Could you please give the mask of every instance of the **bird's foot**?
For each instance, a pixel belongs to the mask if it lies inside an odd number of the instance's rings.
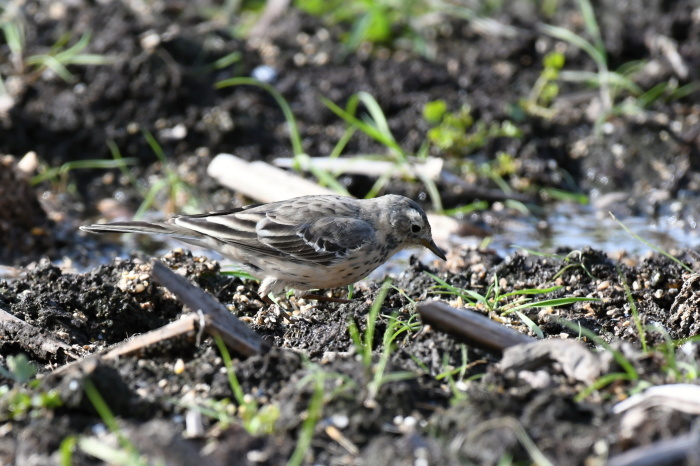
[[[310,319],[305,317],[292,314],[291,308],[295,307],[293,303],[287,299],[283,300],[290,306],[288,308],[282,304],[280,299],[276,298],[271,294],[263,297],[262,299],[266,304],[275,306],[279,314],[290,323],[301,320],[310,323],[317,323],[319,322],[312,318]]]
[[[303,294],[301,297],[302,299],[319,301],[336,303],[347,304],[352,303],[353,300],[342,298],[328,297],[328,296],[312,294]]]

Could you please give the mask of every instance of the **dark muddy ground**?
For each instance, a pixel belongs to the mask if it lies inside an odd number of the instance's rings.
[[[259,333],[273,347],[267,354],[245,358],[233,354],[235,373],[248,405],[238,408],[221,355],[211,338],[177,338],[115,360],[93,359],[65,370],[64,365],[174,321],[185,312],[175,297],[152,280],[147,255],[113,260],[119,249],[77,234],[77,226],[95,217],[131,216],[141,202],[143,191],[173,171],[194,187],[190,196],[156,196],[158,211],[197,208],[204,211],[248,202],[205,176],[211,157],[225,151],[253,161],[293,156],[283,113],[270,96],[257,87],[214,88],[221,79],[251,75],[261,64],[273,67],[277,75],[274,85],[290,103],[302,135],[303,151],[313,156],[328,155],[345,130],[345,123],[321,103],[322,96],[342,106],[355,92],[366,91],[377,99],[399,144],[410,154],[420,150],[432,125],[422,116],[425,104],[442,98],[451,113],[468,104],[476,125],[461,131],[472,136],[479,125],[513,123],[522,135],[487,137],[478,145],[429,146],[429,154],[444,159],[448,170],[466,183],[438,183],[444,208],[461,207],[497,190],[499,177],[513,189],[464,219],[497,236],[514,217],[548,231],[547,211],[560,191],[586,194],[600,212],[643,216],[694,232],[697,226],[700,185],[700,108],[698,91],[673,96],[670,91],[700,80],[700,8],[693,1],[601,2],[593,3],[611,71],[644,59],[632,81],[643,90],[660,89],[660,97],[619,91],[607,113],[601,88],[562,80],[558,94],[537,113],[525,102],[543,71],[542,58],[556,49],[567,57],[562,71],[597,71],[594,61],[582,51],[544,33],[540,23],[558,25],[590,39],[576,2],[561,2],[550,17],[541,12],[544,2],[516,1],[491,12],[466,4],[492,23],[436,14],[394,26],[395,40],[351,50],[341,43],[352,25],[331,24],[292,8],[265,30],[266,36],[232,34],[233,28],[252,24],[248,14],[226,21],[217,5],[200,2],[17,2],[25,22],[26,45],[19,58],[1,40],[0,71],[6,91],[0,102],[0,152],[18,157],[34,150],[43,170],[76,160],[111,159],[108,141],[139,162],[128,169],[138,186],[119,170],[69,170],[31,188],[14,158],[4,158],[0,167],[0,260],[18,266],[16,279],[0,282],[0,309],[23,322],[1,319],[0,363],[12,373],[0,372],[0,462],[10,464],[56,464],[71,449],[74,464],[99,463],[91,451],[125,450],[83,390],[90,380],[115,414],[120,431],[146,461],[173,464],[282,464],[291,458],[312,432],[307,450],[294,458],[309,464],[546,464],[603,464],[611,457],[697,432],[697,408],[693,403],[646,405],[620,413],[613,406],[652,385],[697,383],[698,349],[695,342],[673,345],[698,335],[698,277],[662,255],[609,254],[593,249],[550,257],[449,246],[448,262],[413,263],[393,281],[376,324],[372,364],[364,364],[348,330],[353,322],[363,336],[381,282],[358,284],[352,304],[296,302],[301,311],[291,323],[256,295],[257,284],[219,274],[219,263],[176,250],[161,260],[210,293]],[[550,341],[582,341],[598,355],[591,360],[600,378],[574,377],[556,357],[534,357],[519,366],[418,322],[415,303],[435,299],[476,310],[523,333],[535,334],[518,316],[439,293],[427,271],[456,287],[487,295],[495,277],[500,292],[561,286],[536,300],[586,296],[594,301],[523,311]],[[89,31],[88,53],[107,55],[112,61],[104,66],[71,66],[72,83],[31,65],[30,57],[47,52],[68,31],[71,45]],[[418,181],[393,181],[382,191],[408,195],[430,206],[429,195]],[[349,141],[344,154],[387,154],[386,148],[359,133]],[[401,322],[414,323],[386,352],[383,338],[394,313]],[[339,179],[355,196],[365,196],[375,181],[364,176],[344,176]],[[36,381],[18,382],[23,366],[14,356],[21,353],[40,374]],[[141,130],[152,132],[168,158],[167,168],[158,161]],[[699,256],[692,250],[669,251],[696,271]],[[86,272],[77,273],[50,263],[66,257]],[[216,67],[213,62],[239,53],[233,65]],[[423,38],[420,53],[406,38]]]

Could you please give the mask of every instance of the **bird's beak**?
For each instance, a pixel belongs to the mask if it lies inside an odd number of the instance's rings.
[[[421,244],[431,251],[441,259],[446,261],[446,257],[443,251],[437,246],[433,240],[422,239]]]

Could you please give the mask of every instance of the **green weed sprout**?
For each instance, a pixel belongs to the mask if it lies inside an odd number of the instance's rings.
[[[364,405],[371,408],[376,406],[376,398],[381,387],[386,383],[414,378],[418,375],[408,371],[401,371],[385,373],[393,350],[393,346],[398,337],[403,334],[411,331],[417,327],[410,323],[404,323],[398,319],[395,313],[389,317],[389,322],[383,336],[382,348],[382,352],[376,365],[373,369],[374,374],[367,387],[367,395],[364,401]],[[415,322],[419,327],[420,322]]]
[[[309,156],[303,151],[302,138],[296,120],[289,104],[279,91],[269,84],[257,80],[253,78],[241,77],[237,77],[224,80],[219,82],[215,85],[217,89],[233,86],[248,85],[259,87],[269,93],[280,107],[285,117],[290,135],[290,140],[294,156],[295,169],[299,170],[303,167],[308,167],[312,174],[318,179],[320,184],[329,187],[340,194],[345,195],[350,195],[345,187],[338,181],[336,177],[325,171],[309,163]]]
[[[665,341],[655,348],[655,351],[659,351],[663,356],[665,360],[665,369],[667,373],[671,374],[675,381],[685,381],[690,382],[696,380],[700,375],[700,368],[698,360],[691,363],[677,360],[677,348],[689,342],[696,342],[700,340],[700,336],[696,336],[678,340],[672,340],[666,329],[653,325],[647,325],[644,329],[648,332],[659,332],[663,337]]]
[[[460,349],[462,364],[457,367],[450,368],[449,361],[449,356],[446,352],[443,356],[443,360],[441,366],[444,370],[435,376],[436,381],[446,379],[452,393],[452,397],[450,402],[453,406],[467,397],[458,386],[458,382],[465,381],[473,381],[484,377],[486,374],[475,374],[465,379],[466,374],[468,369],[478,364],[482,364],[486,362],[485,360],[479,360],[469,363],[467,353],[467,346],[464,344],[460,344]],[[456,374],[457,380],[454,379]]]
[[[155,182],[148,190],[140,189],[140,185],[137,179],[126,168],[125,160],[133,160],[130,158],[123,158],[117,145],[112,141],[108,141],[107,144],[113,158],[122,172],[122,173],[139,192],[144,199],[135,214],[134,218],[139,219],[150,208],[155,204],[157,195],[165,189],[167,193],[168,205],[163,209],[167,211],[174,211],[178,201],[179,193],[184,192],[188,193],[188,201],[193,206],[187,208],[194,211],[198,210],[198,202],[189,185],[177,172],[168,161],[163,149],[155,138],[149,131],[144,129],[142,133],[147,142],[163,167],[165,173],[165,177]]]
[[[362,336],[357,326],[353,321],[349,326],[348,330],[358,353],[362,358],[362,363],[366,371],[368,379],[367,392],[364,403],[368,407],[374,406],[376,397],[382,385],[388,382],[403,380],[416,377],[415,373],[403,371],[385,374],[393,348],[394,343],[399,336],[407,332],[411,332],[421,325],[418,321],[401,322],[395,314],[389,317],[389,322],[383,336],[382,345],[382,352],[376,365],[372,366],[373,345],[376,323],[380,315],[381,307],[387,296],[389,289],[395,288],[391,283],[391,279],[387,278],[384,282],[373,304],[367,317],[367,323],[365,332]]]
[[[25,354],[21,353],[17,355],[9,355],[6,359],[7,369],[0,367],[0,376],[12,380],[16,383],[12,388],[8,385],[0,385],[0,419],[16,420],[35,417],[43,415],[45,409],[54,409],[59,407],[63,404],[56,390],[42,391],[31,391],[38,386],[38,381],[34,378],[36,371]]]
[[[127,166],[137,164],[137,158],[122,158],[111,160],[100,160],[96,159],[86,160],[79,160],[67,162],[58,167],[46,168],[42,172],[31,178],[30,185],[35,186],[47,180],[54,185],[54,190],[61,192],[69,191],[69,175],[71,171],[85,169],[110,169],[117,168],[125,170]]]
[[[10,51],[10,58],[14,68],[19,72],[23,72],[23,58],[25,45],[26,41],[25,36],[25,18],[23,17],[21,9],[18,3],[6,0],[0,1],[0,9],[2,12],[0,15],[0,26],[6,43]]]
[[[476,428],[469,432],[468,437],[473,438],[487,431],[495,429],[508,429],[512,431],[529,456],[533,464],[541,466],[554,466],[554,463],[540,450],[522,425],[517,419],[510,417],[502,417],[500,418],[490,419],[478,425]]]
[[[594,42],[590,42],[583,38],[564,28],[548,25],[542,25],[543,31],[549,35],[558,39],[563,40],[585,51],[594,61],[598,69],[597,76],[597,83],[600,87],[600,92],[601,102],[605,113],[609,112],[612,107],[613,98],[610,89],[611,79],[611,74],[608,68],[607,55],[602,37],[591,5],[588,0],[576,0],[583,15],[585,28],[588,33],[592,36]],[[619,84],[625,84],[635,87],[636,85],[618,75],[616,78]],[[591,78],[587,75],[585,79]]]
[[[655,245],[644,239],[640,236],[632,232],[624,223],[617,219],[613,213],[609,212],[610,216],[618,223],[623,230],[631,236],[652,249],[658,253],[663,255],[671,260],[688,272],[691,273],[695,273],[693,269],[684,263],[674,256]]]
[[[219,335],[215,335],[214,339],[223,361],[226,369],[230,387],[237,406],[228,398],[220,400],[209,400],[196,404],[185,404],[175,401],[176,404],[195,410],[210,418],[214,419],[224,427],[234,424],[240,425],[249,433],[256,436],[263,435],[268,435],[274,432],[274,428],[280,414],[279,407],[273,403],[260,406],[254,398],[244,393],[234,370],[231,357],[227,347]]]
[[[543,289],[523,289],[501,294],[496,274],[484,295],[472,290],[454,287],[435,275],[425,272],[439,284],[433,287],[438,294],[454,295],[460,297],[467,303],[483,306],[488,312],[497,312],[504,316],[513,313],[517,315],[525,325],[529,328],[540,338],[544,337],[543,333],[532,320],[527,317],[522,311],[531,309],[562,306],[580,302],[595,302],[600,300],[596,298],[576,297],[570,297],[533,301],[529,296],[551,293],[562,288],[562,286],[555,286]],[[512,300],[509,298],[517,298]]]
[[[647,353],[646,333],[635,302],[628,284],[618,264],[617,267],[617,271],[619,279],[623,286],[625,293],[632,315],[633,321],[637,330],[638,336],[639,336],[643,353]]]
[[[92,437],[80,437],[77,441],[77,445],[82,451],[103,461],[110,464],[123,465],[147,465],[148,463],[138,451],[134,445],[122,432],[113,413],[91,380],[85,378],[84,385],[85,393],[100,417],[109,430],[116,436],[119,444],[119,448],[114,448],[102,441]]]
[[[325,373],[318,365],[306,362],[306,366],[310,373],[297,382],[299,387],[303,387],[309,384],[313,385],[313,392],[300,429],[296,447],[292,455],[288,461],[286,466],[297,466],[303,463],[306,453],[311,445],[316,427],[321,419],[324,405],[334,399],[342,393],[351,388],[357,388],[351,379],[344,375],[336,373]],[[327,382],[331,382],[334,387],[330,390],[327,389]]]
[[[498,138],[522,138],[522,131],[509,120],[487,123],[482,120],[474,120],[469,104],[462,105],[456,112],[448,112],[447,103],[441,100],[426,103],[423,109],[423,118],[432,125],[427,134],[426,153],[431,145],[436,147],[459,163],[459,168],[466,173],[472,173],[489,178],[506,194],[514,192],[504,178],[515,173],[518,166],[512,155],[505,152],[498,152],[493,159],[487,162],[478,164],[465,158],[486,146],[492,140]]]
[[[386,298],[391,285],[391,279],[387,278],[384,282],[367,316],[367,323],[365,332],[362,338],[356,324],[351,322],[348,329],[356,349],[361,356],[363,365],[369,372],[372,364],[372,356],[374,335],[377,319],[379,318],[381,307]]]
[[[307,451],[311,444],[316,426],[321,418],[324,404],[325,384],[325,378],[320,370],[318,375],[312,379],[314,389],[306,412],[306,416],[301,427],[297,444],[294,451],[286,466],[297,466],[302,464]]]
[[[378,179],[366,197],[368,198],[375,197],[386,184],[394,172],[400,171],[404,168],[412,166],[414,158],[398,144],[390,128],[384,112],[374,97],[369,93],[362,91],[351,96],[344,109],[328,99],[322,97],[322,102],[333,112],[345,121],[351,130],[358,130],[387,148],[389,160],[394,163],[394,170],[385,174]],[[434,209],[439,212],[443,210],[440,194],[434,181],[428,177],[422,174],[420,170],[412,170],[424,185],[432,201]],[[367,110],[368,114],[364,119],[356,116],[360,102]],[[424,145],[415,158],[419,160],[427,157],[428,146]]]
[[[467,103],[454,113],[447,112],[447,106],[444,101],[438,100],[425,105],[423,111],[423,117],[430,123],[434,125],[427,133],[427,140],[449,154],[457,156],[464,156],[484,147],[490,140],[503,137],[510,138],[521,138],[522,131],[509,121],[486,123],[482,120],[475,121],[471,113],[471,108]]]
[[[622,368],[623,372],[617,372],[604,375],[600,377],[591,385],[580,391],[574,399],[578,402],[588,397],[591,393],[617,381],[634,381],[641,382],[639,374],[631,363],[621,351],[615,349],[592,331],[582,326],[578,323],[573,322],[563,319],[557,319],[556,322],[590,339],[597,345],[610,352],[618,365]]]
[[[344,36],[343,41],[349,50],[356,50],[362,43],[385,44],[399,38],[411,40],[415,49],[421,51],[426,49],[425,41],[419,33],[416,26],[419,22],[415,19],[431,12],[431,7],[427,2],[380,0],[361,0],[350,2],[339,0],[297,0],[295,3],[297,7],[309,14],[321,17],[331,24],[348,24],[350,31]]]
[[[253,435],[268,434],[273,432],[275,423],[279,417],[279,406],[271,404],[260,407],[253,398],[245,395],[236,376],[228,349],[218,333],[214,338],[225,365],[233,395],[239,405],[238,412],[244,428]]]
[[[554,99],[559,95],[559,86],[557,82],[560,72],[563,67],[565,62],[565,58],[563,54],[559,52],[550,52],[543,58],[543,70],[530,92],[527,98],[521,101],[520,105],[527,113],[547,119],[551,119],[555,112],[549,108]]]
[[[114,62],[113,58],[97,54],[86,54],[81,52],[89,45],[90,37],[90,33],[84,33],[76,44],[70,47],[65,48],[71,38],[71,33],[66,33],[53,45],[49,53],[30,56],[25,61],[27,65],[35,67],[36,73],[41,73],[44,69],[49,69],[66,82],[73,82],[75,79],[74,75],[66,68],[71,65],[106,65]]]
[[[579,250],[574,250],[570,252],[565,256],[554,254],[545,253],[529,249],[516,245],[510,245],[510,247],[519,249],[534,256],[552,258],[561,260],[567,264],[563,267],[553,276],[551,280],[555,280],[563,275],[567,270],[580,267],[586,274],[586,275],[592,279],[596,279],[592,274],[586,265],[582,261],[583,252]]]
[[[602,109],[600,117],[596,123],[596,132],[599,133],[601,124],[610,114],[619,113],[629,114],[638,112],[660,98],[676,99],[686,96],[700,88],[700,83],[692,83],[680,87],[671,82],[661,83],[646,91],[642,90],[629,76],[644,66],[642,62],[631,62],[623,64],[617,71],[610,71],[608,65],[608,59],[601,33],[591,5],[590,0],[576,0],[582,13],[586,32],[591,36],[592,42],[564,28],[550,25],[542,25],[542,30],[547,34],[555,38],[565,41],[582,50],[592,58],[598,70],[594,73],[581,70],[575,71],[561,71],[558,76],[562,81],[591,83],[599,88]],[[616,106],[615,99],[619,90],[624,90],[630,93],[635,99]]]
[[[518,290],[507,293],[501,294],[499,289],[497,276],[495,275],[485,295],[483,295],[471,290],[454,287],[435,275],[425,272],[440,285],[433,287],[438,290],[439,294],[448,294],[458,296],[469,303],[482,305],[490,312],[497,312],[504,316],[522,309],[548,307],[553,307],[571,304],[578,302],[593,302],[601,300],[595,298],[575,297],[561,298],[532,302],[527,296],[551,293],[562,288],[562,286],[557,286],[541,289],[530,289]],[[520,297],[514,301],[508,301],[513,297]]]
[[[13,380],[19,384],[24,384],[30,380],[36,373],[36,369],[30,364],[26,355],[22,353],[14,356],[7,356],[6,361],[8,366],[7,370],[0,366],[0,375],[6,378]]]

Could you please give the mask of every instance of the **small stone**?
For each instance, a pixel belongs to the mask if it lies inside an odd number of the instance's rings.
[[[183,373],[185,369],[185,364],[183,360],[184,359],[179,358],[176,362],[173,369],[173,372],[178,375]]]

